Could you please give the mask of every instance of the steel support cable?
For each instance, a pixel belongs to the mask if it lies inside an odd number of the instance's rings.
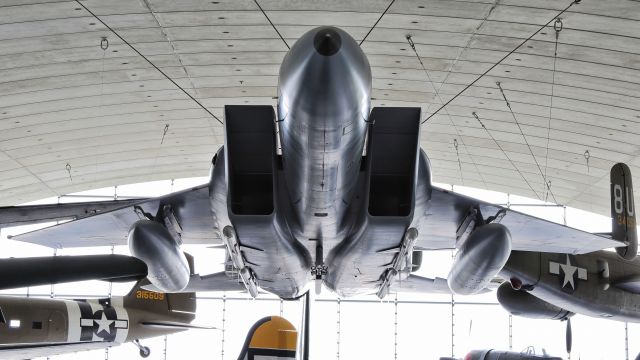
[[[453,143],[456,153],[458,163],[459,167],[460,177],[462,185],[464,185],[464,181],[463,176],[461,162],[459,152],[457,139],[454,138]],[[485,187],[486,189],[486,184]]]
[[[254,0],[254,2],[258,7],[264,16],[268,21],[272,27],[288,49],[290,49],[290,47],[284,38],[278,30],[274,24],[260,5],[257,0]]]
[[[439,90],[443,87],[450,75],[452,74],[454,66],[456,65],[463,54],[471,45],[475,37],[479,31],[486,22],[489,17],[498,4],[499,0],[495,0],[491,7],[487,13],[483,18],[481,23],[477,26],[464,46],[458,53],[455,59],[451,63],[447,71],[445,76],[440,85]],[[430,109],[432,104],[431,103],[426,107],[426,112],[428,113]]]
[[[363,43],[378,24],[386,13],[387,13],[391,6],[394,4],[395,0],[392,0],[387,7],[380,16],[367,33],[363,38],[359,44],[361,46]]]
[[[536,196],[540,200],[542,200],[540,196],[534,189],[523,174],[508,155],[506,152],[498,142],[493,136],[488,129],[480,119],[476,112],[472,112],[472,114],[489,136],[495,144],[496,144],[503,154],[525,182],[530,189]]]
[[[414,43],[411,35],[407,35],[406,38],[409,45],[413,51],[421,67],[425,74],[428,81],[431,85],[437,98],[438,98],[441,104],[444,102],[439,93],[439,92],[429,74],[424,63],[418,53]],[[475,161],[475,160],[471,154],[468,150],[459,130],[448,111],[445,109],[444,111],[448,118],[455,131],[457,136],[462,144],[466,153],[470,157],[471,161],[485,188],[487,188],[487,184]],[[457,154],[460,173],[461,181],[463,181],[461,162],[458,150],[457,140],[454,138],[454,144]]]
[[[548,164],[548,160],[550,137],[550,130],[551,126],[553,105],[555,84],[556,69],[556,65],[558,52],[558,48],[559,36],[560,32],[563,28],[563,24],[561,19],[558,17],[554,23],[555,37],[554,55],[553,62],[552,78],[551,91],[549,111],[547,131],[546,149],[545,154],[544,177],[546,178],[547,174]],[[545,202],[548,195],[549,190],[547,190],[547,194],[545,196]]]
[[[544,185],[547,191],[551,193],[554,203],[557,203],[555,196],[551,190],[550,182],[547,178],[543,172],[541,167],[536,157],[533,152],[531,147],[511,106],[502,87],[500,82],[495,82],[498,87],[512,116],[514,121],[518,128],[520,133],[523,138],[526,145],[536,165],[543,180]]]
[[[190,94],[163,71],[145,56],[126,40],[117,32],[107,24],[99,17],[88,8],[84,4],[78,0],[74,1],[83,8],[92,16],[96,19],[111,32],[116,36],[124,43],[128,46],[137,54],[154,68],[160,73],[168,80],[172,83],[192,100],[200,107],[221,124],[224,123],[215,115],[194,97]]]
[[[551,19],[523,41],[488,69],[467,85],[460,91],[425,119],[422,123],[426,122],[440,111],[472,86],[478,81],[485,76],[492,70],[500,64],[508,57],[530,40],[542,30],[548,26],[549,24],[568,10],[574,5],[580,3],[581,0],[573,0],[569,5],[562,10]]]

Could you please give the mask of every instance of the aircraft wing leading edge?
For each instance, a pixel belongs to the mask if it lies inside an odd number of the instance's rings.
[[[11,239],[37,244],[53,248],[63,248],[105,246],[127,245],[127,237],[131,225],[138,220],[143,213],[149,216],[155,216],[160,212],[166,213],[168,208],[177,221],[181,229],[181,241],[186,244],[218,244],[222,242],[214,232],[207,184],[157,198],[141,200],[137,203],[113,210],[14,236]]]
[[[417,249],[427,250],[455,248],[456,231],[469,210],[474,207],[479,208],[484,218],[495,215],[502,210],[506,213],[500,221],[511,231],[514,250],[550,252],[580,254],[625,245],[620,242],[604,236],[579,230],[528,215],[496,205],[434,187],[426,221],[422,222],[420,239],[416,245]],[[182,242],[188,244],[221,244],[221,240],[216,236],[212,224],[207,185],[202,186],[158,198],[144,200],[137,204],[15,236],[13,239],[54,248],[127,245],[127,236],[130,226],[139,219],[136,209],[155,216],[161,206],[170,205],[182,229]]]
[[[497,221],[506,226],[512,234],[512,250],[551,252],[575,254],[581,254],[609,248],[624,246],[622,242],[600,235],[586,232],[515,211],[504,207],[488,203],[469,197],[434,187],[429,209],[426,214],[427,218],[421,230],[424,236],[416,244],[417,249],[436,249],[455,248],[456,236],[456,230],[463,221],[469,210],[473,208],[479,209],[484,219],[495,216],[500,212],[504,212],[504,216]]]

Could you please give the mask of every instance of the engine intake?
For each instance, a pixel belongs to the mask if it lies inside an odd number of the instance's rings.
[[[162,224],[149,220],[139,220],[132,225],[128,235],[128,243],[131,254],[145,263],[148,269],[148,280],[159,289],[165,292],[178,292],[184,289],[188,284],[191,272],[188,262],[185,255],[180,249],[178,242]]]

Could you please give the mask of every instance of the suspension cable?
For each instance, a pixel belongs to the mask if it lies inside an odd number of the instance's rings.
[[[417,49],[411,35],[406,35],[407,42],[413,51],[422,69],[425,74],[428,81],[433,89],[436,96],[441,104],[445,103],[444,102],[429,73],[417,51]],[[476,163],[474,158],[468,150],[465,143],[463,138],[459,130],[448,111],[445,108],[444,111],[448,118],[462,144],[462,146],[469,157],[471,161],[485,188],[487,188],[486,182]],[[456,149],[456,155],[457,153],[461,180],[464,186],[461,163],[458,150],[457,140],[454,139],[454,145]]]
[[[472,114],[493,141],[498,147],[513,167],[515,169],[538,199],[542,200],[540,196],[534,189],[523,174],[508,155],[507,153],[493,136],[488,129],[480,119],[476,112],[472,112]]]
[[[555,36],[554,56],[553,61],[552,79],[549,111],[547,131],[547,136],[545,158],[544,173],[544,177],[547,177],[548,161],[549,150],[550,136],[550,131],[552,119],[553,102],[554,98],[555,83],[556,71],[556,66],[558,51],[558,45],[560,32],[563,28],[563,24],[561,19],[557,18],[554,24]],[[545,199],[548,195],[548,189],[546,194]]]
[[[392,0],[390,3],[377,20],[367,33],[363,38],[359,44],[361,46],[363,43],[374,29],[376,27],[383,17],[388,11],[395,1],[396,0]]]
[[[215,115],[194,97],[190,94],[182,87],[157,66],[152,62],[132,45],[121,36],[121,35],[108,25],[99,17],[89,9],[81,2],[79,0],[75,0],[77,4],[78,4],[88,12],[92,16],[127,45],[136,53],[153,67],[161,74],[172,83],[192,100],[200,107],[204,110],[221,124],[224,123]]]
[[[537,30],[504,56],[497,62],[471,82],[467,85],[459,92],[450,99],[425,119],[422,123],[426,122],[441,110],[448,105],[477,82],[505,60],[508,57],[530,40],[553,21],[568,10],[574,5],[580,3],[581,0],[573,0],[572,2],[555,16]]]
[[[552,197],[553,197],[554,203],[557,203],[555,196],[551,190],[550,183],[547,178],[543,172],[541,167],[538,161],[533,152],[532,148],[529,143],[513,110],[509,101],[508,100],[500,82],[496,82],[496,86],[497,85],[513,118],[515,123],[517,126],[522,137],[539,171],[540,176],[542,177],[544,186],[545,186],[547,191],[551,193]]]
[[[257,5],[259,9],[268,21],[277,34],[288,49],[290,49],[290,47],[284,38],[281,34],[277,29],[276,27],[269,17],[260,5],[257,0],[254,0],[255,4]]]

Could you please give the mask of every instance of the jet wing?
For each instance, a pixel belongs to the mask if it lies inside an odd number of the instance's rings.
[[[128,232],[132,224],[139,219],[142,213],[152,216],[156,216],[160,209],[170,206],[171,212],[174,216],[182,231],[182,242],[186,244],[217,244],[221,242],[213,228],[212,214],[209,203],[208,188],[206,184],[197,187],[156,198],[141,200],[119,208],[64,223],[14,236],[11,239],[42,245],[53,248],[65,248],[80,247],[126,245]]]
[[[53,356],[67,353],[100,349],[111,347],[118,344],[111,342],[97,341],[95,342],[58,343],[23,344],[0,345],[0,358],[4,360],[19,360]]]
[[[416,250],[455,248],[456,238],[456,231],[467,215],[469,210],[477,207],[485,220],[491,216],[496,216],[500,211],[504,211],[504,217],[498,221],[511,231],[513,250],[534,251],[576,254],[581,254],[609,248],[625,246],[623,243],[601,235],[589,233],[528,215],[503,207],[434,187],[429,208],[426,215],[426,219],[420,229],[421,236],[416,244]]]

